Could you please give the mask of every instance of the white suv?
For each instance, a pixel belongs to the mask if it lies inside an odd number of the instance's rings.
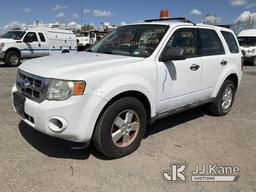
[[[140,144],[148,123],[175,113],[207,103],[211,112],[215,115],[221,116],[227,114],[231,108],[242,77],[242,54],[238,46],[238,42],[231,30],[223,28],[192,23],[182,18],[155,20],[149,20],[143,23],[121,26],[98,42],[86,52],[74,54],[41,58],[26,62],[19,67],[17,75],[17,81],[12,90],[14,107],[16,111],[28,125],[48,135],[71,141],[85,143],[92,140],[99,151],[110,158],[117,158],[128,154],[136,150]]]

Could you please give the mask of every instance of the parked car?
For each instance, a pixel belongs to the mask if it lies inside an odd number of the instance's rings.
[[[97,41],[97,38],[96,33],[91,31],[91,32],[84,31],[80,33],[81,34],[76,35],[78,44],[78,49],[79,51],[83,51],[90,47],[92,45]]]
[[[207,104],[211,113],[220,116],[226,115],[231,109],[242,77],[243,57],[234,33],[229,29],[219,27],[193,23],[183,18],[158,19],[136,24],[121,26],[102,39],[87,51],[73,55],[55,56],[27,61],[18,68],[17,81],[12,90],[14,109],[27,124],[45,134],[75,142],[88,143],[92,141],[100,152],[110,158],[118,158],[131,153],[139,147],[148,123],[152,123],[158,119],[192,108],[202,105]]]
[[[67,53],[77,51],[77,43],[76,38],[72,31],[67,30],[57,29],[42,27],[36,27],[38,28],[33,28],[26,30],[18,30],[10,31],[0,37],[0,60],[4,61],[6,65],[13,66],[17,66],[20,64],[20,60],[26,58],[32,58],[62,53]]]
[[[244,53],[245,62],[250,63],[252,63],[255,67],[256,65],[256,29],[250,29],[248,30],[244,30],[239,33],[238,38],[240,45],[241,48]]]

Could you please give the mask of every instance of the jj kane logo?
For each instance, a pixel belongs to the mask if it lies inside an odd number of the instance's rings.
[[[215,164],[211,164],[207,165],[205,164],[199,165],[201,164],[196,164],[194,167],[193,171],[191,173],[191,177],[190,177],[192,182],[233,182],[238,181],[239,176],[240,168],[236,166],[222,166]],[[188,178],[187,174],[188,164],[186,163],[174,163],[169,165],[169,170],[166,170],[162,171],[162,178],[167,182],[188,182]]]

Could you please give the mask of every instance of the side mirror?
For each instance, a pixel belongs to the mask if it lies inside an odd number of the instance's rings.
[[[241,51],[243,55],[244,57],[246,55],[246,51],[244,50]]]
[[[186,54],[184,49],[179,47],[171,47],[164,50],[164,51],[159,60],[162,62],[165,62],[173,60],[185,60],[186,58]]]

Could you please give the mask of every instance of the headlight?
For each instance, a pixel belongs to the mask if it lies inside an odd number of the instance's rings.
[[[50,100],[55,100],[59,101],[61,100],[65,100],[74,95],[81,95],[84,93],[85,87],[85,82],[81,81],[73,81],[61,80],[57,80],[53,79],[50,84],[49,89],[48,87],[47,99]]]
[[[0,49],[1,49],[6,45],[4,43],[0,43]]]

